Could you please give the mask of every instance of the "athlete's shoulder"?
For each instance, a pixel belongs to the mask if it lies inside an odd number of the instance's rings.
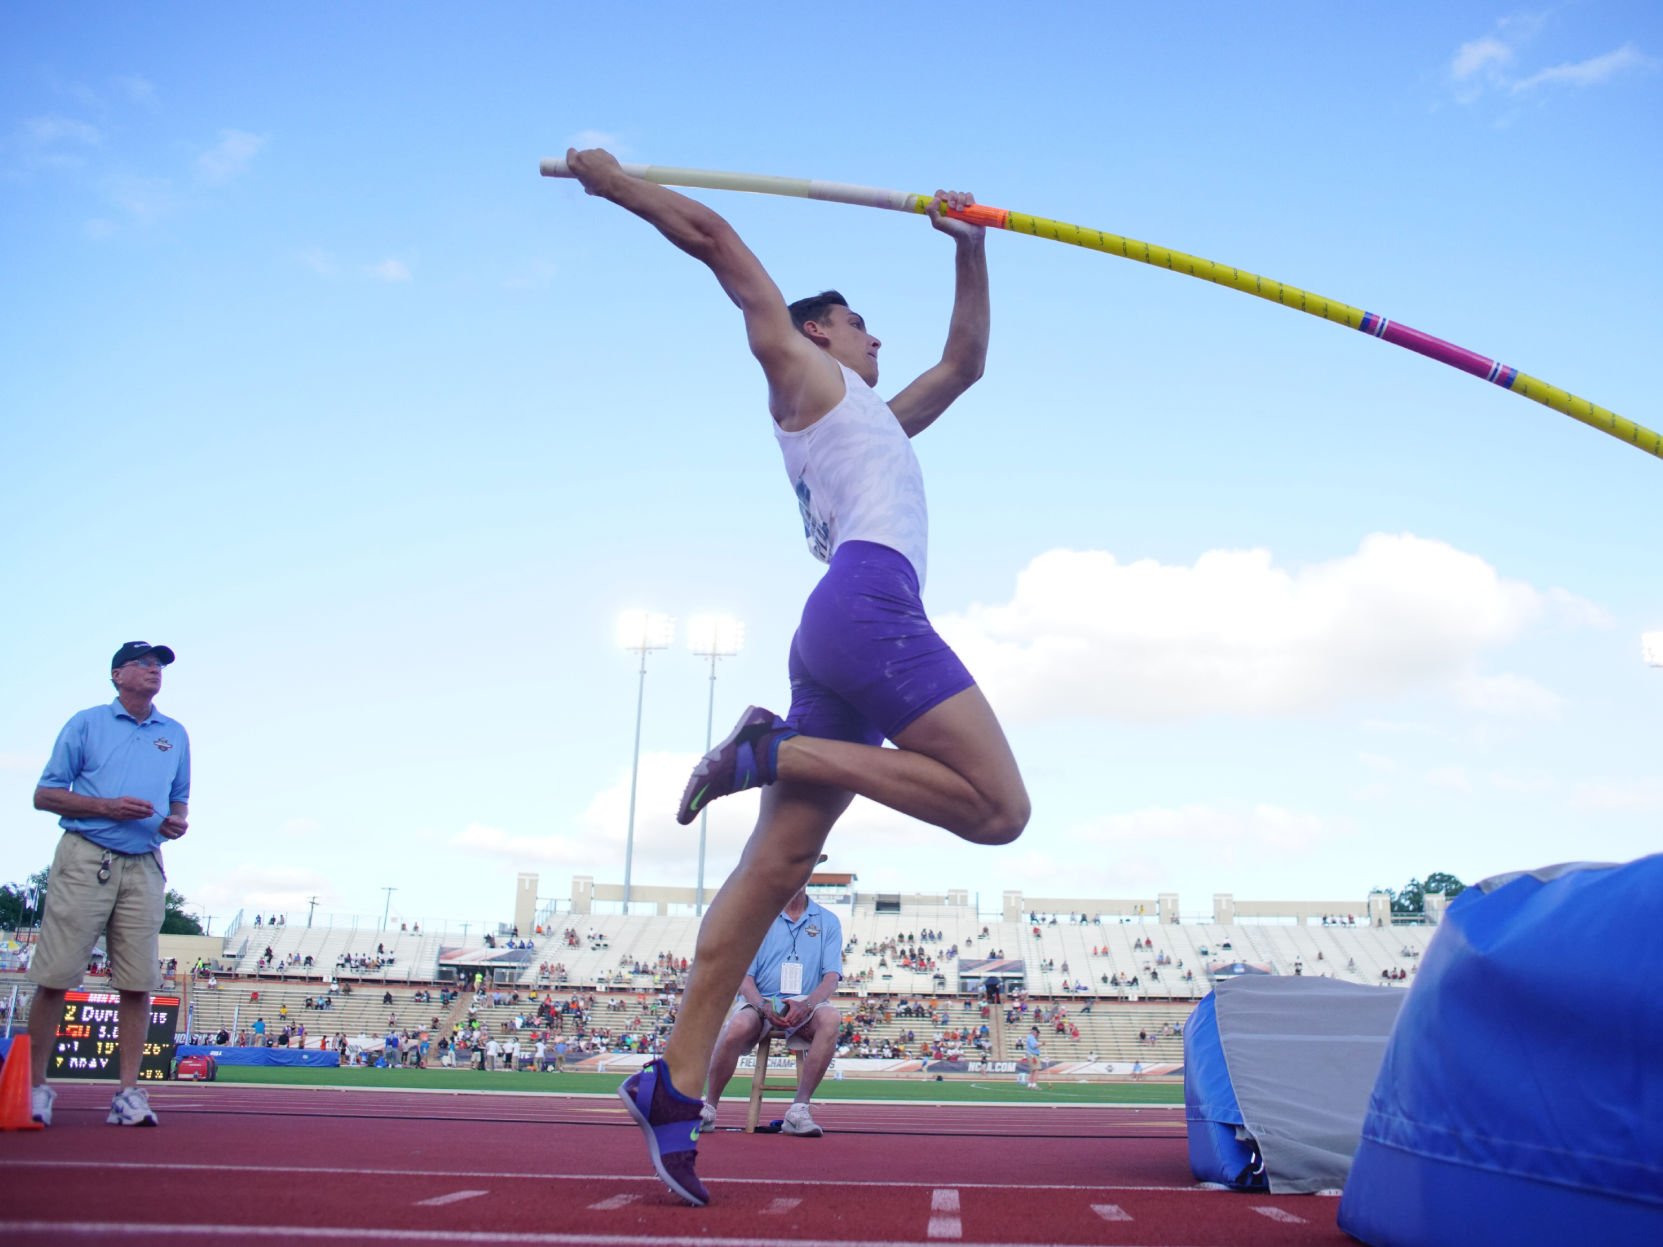
[[[829,354],[798,336],[806,352],[799,355],[798,364],[789,375],[777,378],[770,373],[769,402],[770,412],[781,432],[796,433],[810,428],[839,406],[850,391],[847,369]]]

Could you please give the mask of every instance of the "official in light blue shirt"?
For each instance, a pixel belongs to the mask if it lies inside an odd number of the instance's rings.
[[[108,704],[77,712],[59,733],[38,788],[71,793],[88,801],[55,802],[61,828],[121,854],[138,854],[156,851],[164,839],[163,824],[175,807],[188,804],[191,778],[189,738],[182,724],[130,695],[131,708],[119,697]],[[172,662],[172,650],[154,646],[155,662]],[[139,813],[137,802],[149,805],[149,813]],[[116,804],[123,798],[130,802],[124,810]]]
[[[188,803],[190,790],[189,740],[182,724],[154,708],[140,721],[117,700],[105,706],[93,707],[75,714],[60,732],[38,786],[69,791],[90,798],[136,798],[150,804],[151,814],[134,818],[117,818],[104,815],[62,816],[59,825],[104,847],[127,855],[153,851],[162,843],[161,825],[174,803]]]
[[[50,1126],[55,1091],[46,1081],[46,1060],[67,991],[79,986],[98,939],[104,937],[109,984],[118,992],[116,1062],[120,1085],[106,1121],[123,1126],[154,1126],[158,1119],[139,1083],[152,993],[162,985],[158,936],[166,911],[166,881],[159,845],[187,833],[190,778],[189,741],[181,724],[154,709],[165,667],[176,659],[170,647],[135,641],[121,645],[106,668],[117,693],[115,702],[76,713],[60,732],[34,795],[34,808],[57,815],[63,829],[49,869],[47,899],[27,976],[37,986],[29,1017],[29,1035],[38,1059],[31,1073],[31,1113],[34,1120]]]
[[[750,967],[749,974],[761,996],[803,996],[816,987],[828,972],[841,976],[842,938],[840,921],[836,916],[809,900],[801,915],[794,919],[787,912],[776,915]],[[793,962],[799,965],[795,988],[782,981],[792,974],[785,966]]]

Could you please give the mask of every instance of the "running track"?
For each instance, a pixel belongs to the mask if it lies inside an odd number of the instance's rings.
[[[815,1247],[933,1247],[1119,1245],[1126,1247],[1248,1247],[1354,1243],[1335,1227],[1336,1198],[1243,1195],[1198,1187],[1187,1170],[1182,1109],[829,1102],[815,1112],[828,1134],[818,1140],[741,1133],[743,1103],[724,1103],[717,1129],[700,1144],[700,1171],[712,1191],[712,1206],[694,1210],[672,1197],[653,1176],[638,1132],[614,1100],[602,1097],[348,1090],[169,1083],[150,1090],[160,1129],[120,1129],[104,1125],[111,1086],[60,1082],[53,1128],[0,1135],[0,1240],[10,1244],[114,1243],[126,1247],[237,1242],[515,1244],[581,1247]]]

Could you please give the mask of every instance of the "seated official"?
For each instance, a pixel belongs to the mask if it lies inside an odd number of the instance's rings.
[[[805,1053],[794,1100],[783,1121],[782,1132],[803,1137],[819,1137],[823,1132],[810,1113],[811,1096],[829,1069],[842,1019],[832,999],[841,977],[842,932],[839,918],[808,899],[805,885],[793,895],[766,935],[741,986],[740,993],[713,1050],[701,1126],[707,1129],[714,1125],[718,1100],[732,1076],[742,1053],[755,1046],[767,1031],[783,1033],[788,1050]]]

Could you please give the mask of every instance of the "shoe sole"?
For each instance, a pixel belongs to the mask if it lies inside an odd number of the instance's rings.
[[[825,1131],[816,1124],[807,1129],[794,1128],[788,1123],[784,1123],[781,1128],[782,1133],[798,1137],[812,1138],[821,1137]]]
[[[617,1094],[632,1118],[641,1129],[646,1139],[654,1169],[662,1181],[677,1195],[696,1208],[708,1205],[708,1199],[700,1199],[687,1190],[668,1173],[663,1165],[656,1135],[649,1120],[638,1108],[627,1086],[620,1085]]]
[[[710,802],[700,799],[700,795],[709,784],[712,763],[733,746],[743,732],[754,726],[752,716],[763,708],[749,705],[729,735],[708,751],[696,765],[684,789],[676,817],[679,825],[689,826]],[[771,712],[763,711],[772,718]]]

